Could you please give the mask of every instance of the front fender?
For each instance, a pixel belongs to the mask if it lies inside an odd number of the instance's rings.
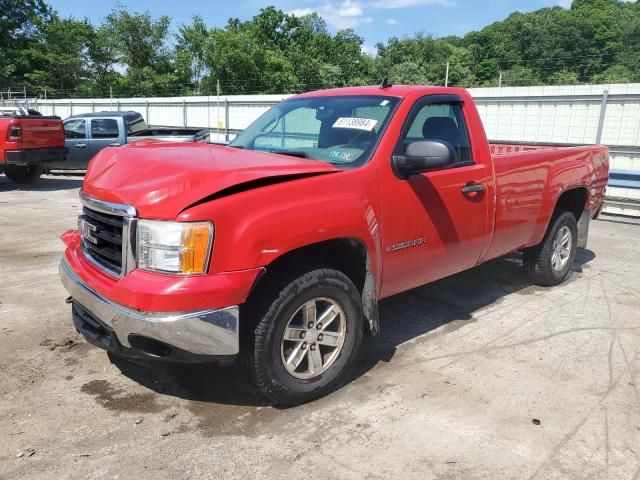
[[[377,290],[381,284],[381,259],[380,214],[376,184],[376,169],[370,164],[359,169],[332,174],[293,180],[280,184],[264,186],[234,194],[192,207],[181,213],[177,219],[182,221],[211,220],[215,225],[214,244],[210,272],[215,273],[267,266],[277,258],[296,249],[324,241],[339,238],[355,238],[366,246]]]

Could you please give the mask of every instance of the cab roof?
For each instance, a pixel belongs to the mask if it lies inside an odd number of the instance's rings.
[[[375,86],[345,87],[332,89],[320,90],[303,93],[296,96],[293,98],[301,98],[327,96],[356,95],[389,96],[403,98],[417,92],[425,94],[459,94],[465,90],[460,88],[432,86],[410,85],[395,85],[384,87],[377,85]]]
[[[127,119],[137,117],[141,115],[140,113],[133,111],[98,111],[100,112],[95,112],[75,114],[66,118],[84,118],[107,117],[122,117]]]

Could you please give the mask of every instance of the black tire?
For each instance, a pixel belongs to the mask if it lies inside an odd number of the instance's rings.
[[[5,167],[4,173],[8,179],[16,183],[30,183],[38,179],[42,175],[44,171],[42,167],[33,165],[25,166],[16,166],[10,165]]]
[[[550,286],[557,285],[564,282],[570,277],[577,250],[577,222],[573,213],[564,211],[559,213],[552,218],[550,225],[541,243],[524,251],[523,258],[525,271],[530,280],[535,284],[542,286]],[[569,258],[561,269],[554,268],[552,260],[554,255],[555,247],[554,242],[559,231],[566,227],[571,233]]]
[[[303,274],[282,288],[265,295],[260,295],[263,307],[252,306],[247,310],[256,316],[253,330],[248,333],[243,352],[244,362],[252,381],[259,391],[276,405],[289,406],[305,403],[326,395],[336,388],[356,356],[361,343],[363,332],[363,312],[361,298],[356,287],[348,277],[339,271],[328,269],[316,269]],[[339,305],[344,313],[346,331],[342,347],[327,370],[312,378],[306,379],[295,378],[285,367],[281,354],[282,340],[286,326],[297,311],[307,302],[320,297],[327,298]]]

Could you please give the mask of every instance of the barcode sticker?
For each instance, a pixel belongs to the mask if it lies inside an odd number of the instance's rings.
[[[333,125],[333,128],[342,128],[355,129],[367,131],[372,131],[376,124],[377,124],[377,120],[365,118],[349,117],[339,117]]]

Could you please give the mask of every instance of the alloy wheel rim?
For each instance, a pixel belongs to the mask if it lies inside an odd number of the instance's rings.
[[[338,357],[343,347],[346,335],[346,319],[343,309],[335,300],[324,297],[318,297],[307,301],[297,309],[295,313],[289,318],[284,330],[281,343],[281,359],[285,368],[289,374],[298,379],[311,379],[327,371],[334,363]]]
[[[568,263],[571,254],[572,240],[572,233],[568,226],[563,226],[555,235],[552,248],[553,251],[551,259],[552,268],[556,271],[562,271]]]

